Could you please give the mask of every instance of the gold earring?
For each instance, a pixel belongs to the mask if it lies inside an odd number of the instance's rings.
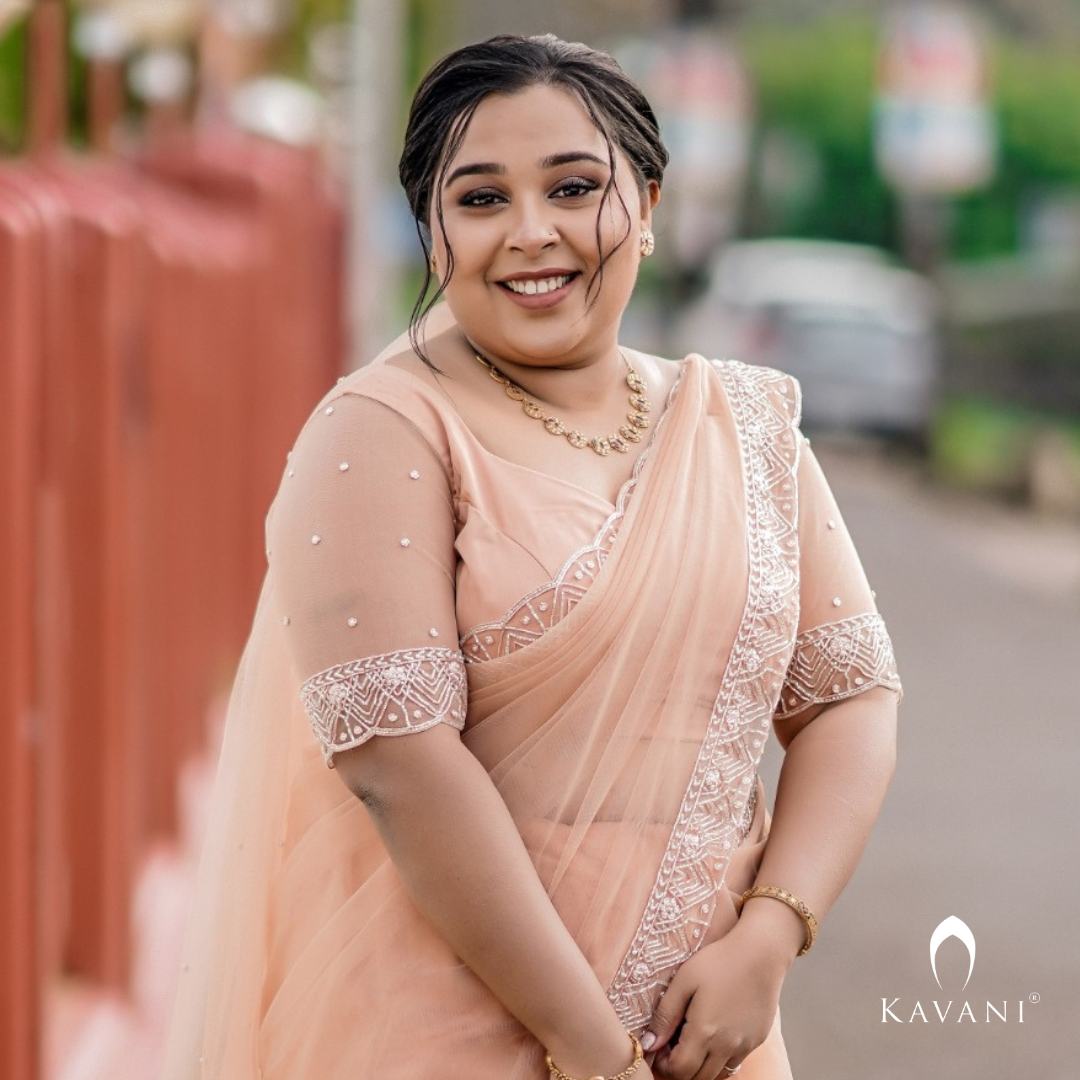
[[[640,253],[643,259],[649,257],[655,251],[655,240],[654,235],[649,229],[643,229],[640,235],[639,244]]]
[[[437,275],[437,270],[436,257],[434,252],[431,252],[429,258],[429,268],[432,275]]]

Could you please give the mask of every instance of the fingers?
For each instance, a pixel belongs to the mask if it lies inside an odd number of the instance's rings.
[[[642,1047],[646,1052],[663,1047],[669,1042],[684,1021],[687,1007],[694,990],[694,985],[688,977],[680,978],[681,971],[675,977],[655,1009],[648,1029],[641,1039]]]
[[[740,1070],[749,1050],[744,1045],[728,1049],[724,1045],[724,1040],[718,1038],[707,1043],[695,1045],[691,1042],[679,1042],[673,1047],[662,1050],[657,1056],[654,1063],[654,1074],[664,1080],[728,1080]]]

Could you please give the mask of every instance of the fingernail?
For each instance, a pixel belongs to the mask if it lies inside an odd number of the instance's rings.
[[[657,1039],[656,1035],[650,1031],[647,1031],[642,1037],[640,1041],[644,1051],[648,1052],[655,1046]]]

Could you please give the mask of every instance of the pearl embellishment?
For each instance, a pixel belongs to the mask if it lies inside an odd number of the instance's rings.
[[[399,545],[403,548],[409,547],[411,542],[408,538],[402,538]]]
[[[414,469],[409,474],[411,479],[416,480],[420,479],[421,475],[419,471]]]
[[[355,628],[358,624],[358,619],[355,617],[349,617],[347,621],[347,625],[351,628]]]
[[[311,537],[311,543],[314,545],[320,544],[322,537],[316,534]]]

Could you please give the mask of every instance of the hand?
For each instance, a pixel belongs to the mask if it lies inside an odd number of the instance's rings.
[[[726,1080],[750,1052],[765,1041],[774,1023],[781,989],[792,959],[748,928],[738,924],[721,939],[703,948],[682,965],[658,1005],[648,1031],[657,1037],[651,1048],[658,1050],[652,1066],[656,1075],[674,1080]]]

